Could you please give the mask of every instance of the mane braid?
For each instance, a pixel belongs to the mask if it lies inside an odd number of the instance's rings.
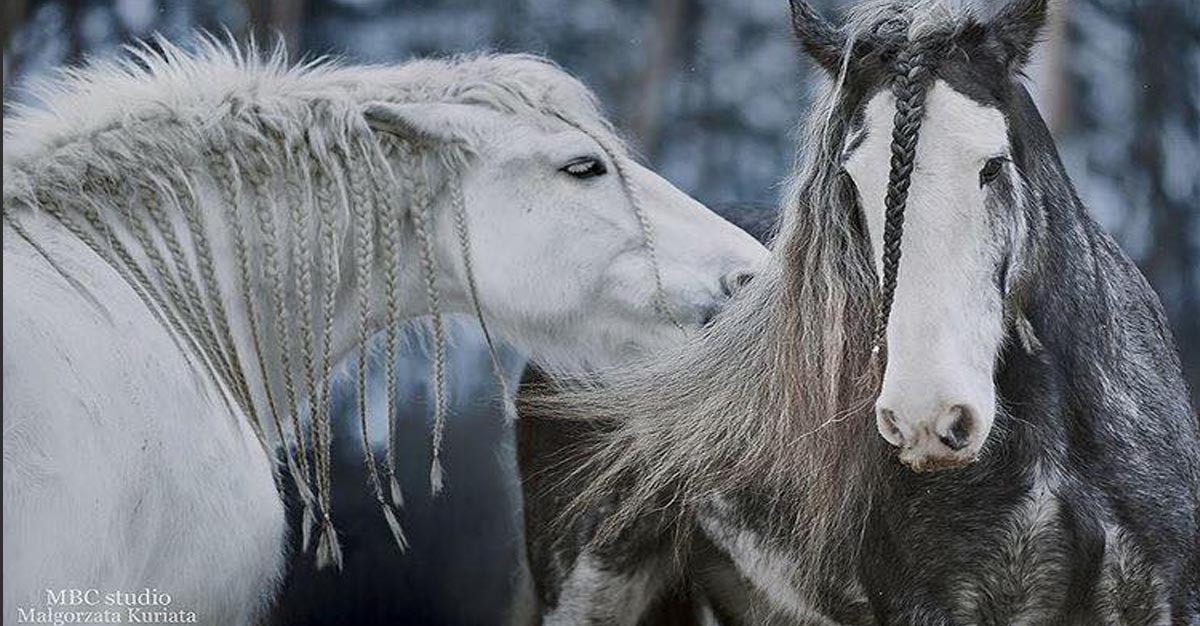
[[[435,391],[434,424],[432,438],[432,459],[430,473],[431,491],[435,494],[440,493],[444,486],[444,476],[440,456],[446,418],[447,405],[446,382],[446,340],[436,279],[433,238],[431,229],[433,197],[427,180],[424,153],[418,151],[415,158],[414,193],[412,216],[414,227],[418,240],[419,250],[433,332],[434,346],[434,387]]]
[[[384,465],[392,507],[403,507],[403,494],[396,472],[396,459],[395,442],[397,435],[397,414],[395,368],[400,318],[400,296],[397,283],[401,256],[401,242],[402,234],[399,226],[404,216],[401,200],[411,200],[413,196],[411,186],[406,186],[397,178],[388,161],[387,154],[397,154],[395,150],[385,151],[382,145],[371,146],[378,152],[377,160],[382,171],[374,172],[372,178],[376,186],[375,193],[382,199],[385,213],[379,224],[384,263],[384,287],[386,302],[385,354],[384,367],[385,389],[385,407],[387,419],[387,436]],[[397,524],[392,530],[398,543],[404,538]],[[382,144],[392,148],[392,143]]]
[[[324,272],[326,276],[323,305],[324,326],[323,335],[323,401],[321,423],[321,442],[316,451],[317,465],[318,498],[322,507],[321,532],[317,546],[317,566],[333,563],[340,569],[342,560],[341,549],[332,520],[331,450],[332,438],[331,397],[333,322],[336,300],[337,268],[337,249],[333,228],[336,222],[335,207],[340,207],[341,212],[351,219],[351,233],[356,232],[352,171],[349,165],[351,156],[344,128],[331,148],[329,156],[323,160],[329,183],[322,206],[323,222],[327,224],[326,235]],[[368,350],[368,346],[360,345],[360,351]],[[355,266],[359,252],[355,251]],[[358,375],[366,376],[361,369]]]
[[[255,360],[265,382],[263,386],[268,410],[277,436],[282,445],[285,461],[302,504],[302,548],[307,551],[310,542],[315,498],[308,482],[308,468],[306,458],[301,454],[298,460],[288,444],[287,433],[280,418],[262,349],[262,334],[259,326],[251,290],[251,265],[243,220],[238,210],[242,189],[242,180],[239,167],[229,148],[230,144],[222,140],[211,148],[209,161],[213,166],[211,170],[222,197],[226,220],[232,234],[242,300],[247,308],[246,313]]]
[[[513,397],[509,389],[505,373],[499,359],[499,356],[483,313],[474,272],[470,243],[469,224],[461,191],[459,184],[452,184],[450,192],[460,250],[464,265],[464,271],[468,288],[468,292],[474,312],[479,322],[488,352],[493,376],[497,382],[506,422],[511,425],[518,417]]]
[[[203,217],[195,200],[196,191],[187,175],[177,163],[174,167],[176,177],[184,187],[184,192],[179,195],[182,210],[191,232],[191,238],[194,245],[201,278],[204,284],[204,294],[212,311],[211,318],[231,377],[231,389],[248,415],[253,429],[265,449],[267,444],[243,368],[234,343],[228,321],[228,316],[216,282],[216,271]]]
[[[309,395],[309,414],[310,428],[319,422],[316,418],[317,403],[324,400],[317,396],[316,365],[314,356],[316,342],[312,319],[312,296],[315,288],[312,270],[310,239],[311,225],[308,220],[313,210],[312,177],[307,153],[298,153],[302,147],[285,146],[285,162],[299,175],[286,177],[287,196],[291,209],[290,213],[293,224],[291,243],[292,269],[294,276],[294,290],[299,328],[301,359],[304,371],[305,389]],[[317,447],[319,439],[310,433],[311,445]],[[298,430],[297,439],[302,439],[302,431]]]
[[[37,192],[34,197],[37,207],[45,211],[105,260],[124,278],[147,305],[153,316],[174,332],[170,337],[182,351],[183,326],[141,269],[134,261],[127,248],[111,234],[110,230],[99,216],[99,209],[87,194],[80,194],[83,199],[82,212],[86,221],[103,239],[104,245],[74,220],[69,217],[64,209],[50,195]],[[81,190],[95,183],[86,177],[78,183]],[[13,223],[17,223],[8,210],[6,200],[5,212]],[[115,188],[115,182],[107,181],[110,188]]]
[[[402,549],[408,544],[385,497],[368,428],[368,404],[367,387],[369,340],[370,291],[375,232],[377,225],[376,197],[369,192],[370,186],[364,173],[350,166],[349,154],[347,156],[346,169],[351,196],[354,261],[354,283],[358,293],[358,337],[360,347],[357,356],[357,373],[356,378],[358,414],[364,453],[364,460],[373,494],[398,544]],[[369,150],[362,148],[362,155],[369,156]]]
[[[173,269],[178,277],[181,290],[185,297],[184,305],[192,321],[193,331],[212,367],[216,368],[219,379],[232,391],[234,387],[234,376],[216,337],[216,332],[185,253],[165,211],[156,198],[171,205],[188,221],[187,212],[170,180],[170,172],[164,172],[163,176],[166,180],[155,178],[151,181],[154,185],[142,184],[146,208],[160,238],[164,243],[171,258]],[[221,393],[222,398],[228,403],[230,397]]]
[[[251,189],[253,212],[257,218],[263,251],[262,270],[266,280],[272,306],[271,317],[273,321],[274,339],[283,346],[278,350],[284,385],[284,411],[291,423],[294,432],[299,456],[304,459],[307,454],[298,415],[298,402],[291,359],[292,349],[292,336],[289,309],[286,300],[286,288],[281,272],[279,256],[281,241],[275,220],[278,213],[278,207],[273,190],[268,188],[267,173],[278,171],[262,145],[255,145],[250,152],[262,160],[258,164],[262,169],[252,167],[245,171],[247,181]]]
[[[261,170],[250,169],[245,177],[251,188],[253,212],[257,218],[263,251],[262,270],[266,279],[272,307],[274,339],[282,345],[278,352],[284,387],[285,410],[291,425],[298,456],[301,460],[300,470],[307,475],[307,452],[298,413],[298,402],[291,357],[293,344],[289,311],[287,306],[285,286],[279,265],[279,250],[281,242],[275,222],[279,207],[272,192],[268,187],[267,173],[280,171],[261,143],[255,142],[248,152],[260,159]],[[319,464],[321,471],[316,474],[316,500],[321,512],[317,542],[317,569],[331,564],[341,567],[341,552],[331,518],[331,506],[327,464]],[[322,445],[316,455],[316,459],[325,459],[329,441],[322,441]]]
[[[151,265],[151,270],[162,285],[166,293],[165,303],[179,322],[182,339],[191,346],[193,353],[203,359],[204,352],[200,348],[198,342],[198,333],[194,330],[197,322],[192,317],[186,307],[186,303],[160,252],[154,244],[148,229],[137,210],[136,202],[129,201],[120,203],[120,212]],[[147,213],[151,211],[148,205],[153,203],[153,194],[148,187],[135,182],[140,195],[135,196],[147,206]],[[214,376],[218,375],[209,362],[203,364]]]

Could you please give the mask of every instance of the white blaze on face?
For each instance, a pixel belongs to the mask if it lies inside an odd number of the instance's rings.
[[[918,470],[960,465],[974,459],[988,434],[995,413],[994,364],[1003,336],[1002,295],[997,277],[1004,249],[987,205],[993,186],[980,176],[990,160],[1008,155],[1007,124],[999,110],[981,105],[939,80],[929,88],[905,215],[896,293],[887,331],[887,366],[876,408],[881,435],[902,449],[900,459]],[[885,207],[895,100],[890,91],[875,95],[865,108],[864,137],[851,133],[845,167],[855,182],[868,227],[880,276]],[[1005,159],[1003,170],[1012,169]]]

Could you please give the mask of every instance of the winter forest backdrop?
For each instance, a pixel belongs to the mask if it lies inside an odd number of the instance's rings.
[[[267,40],[279,35],[295,56],[337,55],[354,62],[385,62],[481,50],[532,52],[549,56],[590,85],[648,165],[708,205],[760,212],[772,205],[794,158],[792,130],[805,112],[812,68],[799,58],[789,39],[785,0],[3,0],[4,100],[23,99],[22,85],[54,67],[117,53],[120,45],[157,32],[186,43],[199,29]],[[1195,0],[1054,0],[1055,17],[1029,78],[1082,198],[1139,264],[1162,298],[1178,340],[1195,399],[1200,388],[1200,3]],[[404,519],[414,547],[407,555],[396,554],[362,484],[361,449],[346,418],[340,444],[335,515],[346,541],[347,569],[340,575],[312,572],[308,556],[295,557],[275,620],[279,624],[388,622],[431,624],[496,624],[508,606],[513,568],[522,548],[511,436],[495,408],[495,390],[473,328],[463,324],[454,354],[453,419],[447,441],[449,492],[434,501],[422,493],[428,459],[424,400],[429,369],[418,349],[403,358],[407,384],[399,386],[408,417],[402,429],[406,491],[412,495]],[[347,388],[339,399],[344,413],[353,410],[354,394]],[[813,0],[830,14],[847,0]],[[521,358],[509,353],[508,370],[517,377]],[[378,388],[371,401],[383,404]]]

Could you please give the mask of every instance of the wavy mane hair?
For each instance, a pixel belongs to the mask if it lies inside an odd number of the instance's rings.
[[[685,554],[699,513],[716,511],[722,501],[737,500],[756,510],[756,524],[767,522],[765,541],[796,548],[798,584],[817,591],[853,567],[857,539],[883,466],[872,410],[880,382],[880,367],[871,350],[879,303],[879,283],[857,195],[838,161],[853,115],[873,86],[846,80],[855,41],[891,36],[897,44],[954,26],[963,12],[947,3],[882,1],[860,5],[847,17],[845,54],[830,61],[835,71],[818,92],[800,136],[795,169],[782,198],[783,223],[771,246],[770,261],[705,332],[674,353],[586,380],[559,381],[522,399],[521,410],[541,417],[579,420],[591,425],[590,435],[565,457],[588,460],[562,481],[589,485],[563,514],[563,525],[596,508],[608,511],[593,542],[609,546],[650,523],[656,532],[672,532],[678,554]]]

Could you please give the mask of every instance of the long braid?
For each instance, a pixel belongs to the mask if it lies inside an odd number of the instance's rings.
[[[143,183],[143,195],[147,198],[146,208],[153,224],[166,248],[179,282],[179,287],[184,296],[181,307],[190,319],[191,332],[202,349],[201,353],[207,360],[216,380],[222,381],[231,392],[235,391],[234,375],[225,354],[218,341],[216,332],[185,252],[169,216],[162,206],[162,202],[171,202],[181,215],[187,212],[170,182],[155,178]],[[228,396],[222,395],[228,403]]]
[[[380,216],[377,201],[380,197],[374,193],[368,174],[374,175],[374,167],[370,166],[372,150],[359,138],[356,151],[363,159],[362,168],[352,167],[353,161],[348,161],[347,169],[352,197],[352,212],[354,233],[355,283],[359,298],[358,317],[359,349],[357,363],[358,414],[364,453],[364,460],[373,492],[396,543],[403,551],[409,545],[391,506],[386,499],[368,427],[367,369],[368,365],[371,273],[375,258],[374,243],[376,228],[388,221],[386,216]]]
[[[278,207],[265,179],[260,172],[251,171],[248,180],[255,198],[252,209],[256,215],[262,242],[263,253],[262,274],[266,279],[273,309],[274,333],[281,346],[279,351],[280,365],[283,376],[285,408],[291,424],[299,463],[299,469],[305,476],[309,475],[306,446],[297,410],[297,396],[291,361],[292,345],[290,330],[291,325],[286,304],[286,293],[278,258],[280,242],[275,222],[278,211]],[[322,512],[321,529],[317,544],[317,563],[318,569],[331,562],[341,565],[340,551],[330,517],[331,504],[327,496],[328,490],[325,486],[324,474],[317,474],[316,479],[317,486],[316,501]],[[269,156],[262,151],[262,165],[271,170]]]
[[[324,158],[316,162],[320,168],[321,176],[316,186],[318,206],[319,226],[318,232],[319,242],[318,248],[321,252],[321,282],[322,288],[320,305],[322,326],[321,335],[321,382],[319,410],[315,412],[314,436],[321,441],[313,446],[320,454],[316,457],[320,476],[328,476],[329,460],[324,452],[330,449],[331,432],[331,386],[333,362],[333,330],[338,280],[338,260],[336,220],[337,195],[342,191],[337,167]],[[314,149],[314,154],[323,154],[322,150]]]
[[[328,184],[318,187],[321,247],[324,254],[322,266],[323,286],[321,307],[322,311],[322,405],[319,417],[320,442],[314,444],[319,502],[321,506],[320,533],[317,544],[317,567],[322,568],[331,564],[340,569],[342,564],[341,546],[332,522],[331,455],[332,435],[331,414],[333,355],[333,331],[339,273],[336,234],[336,212],[340,205],[352,219],[354,214],[348,190],[350,170],[345,161],[345,147],[339,144],[332,147],[331,156],[319,160]],[[319,149],[314,152],[325,153]]]
[[[506,421],[511,424],[517,419],[515,400],[508,387],[507,378],[499,359],[499,355],[484,316],[474,273],[470,244],[469,223],[467,218],[464,199],[459,181],[455,180],[451,182],[450,192],[455,223],[469,296],[488,349],[493,375],[498,384]]]
[[[295,171],[295,175],[286,177],[293,225],[292,238],[292,260],[297,310],[296,319],[300,327],[300,359],[304,366],[304,376],[308,402],[308,424],[312,429],[309,440],[313,453],[313,465],[319,465],[318,451],[322,442],[316,430],[319,424],[318,415],[323,406],[323,398],[318,389],[317,382],[316,363],[313,358],[315,339],[312,322],[313,266],[312,252],[309,239],[311,228],[308,222],[312,214],[312,171],[308,165],[307,145],[301,140],[298,145],[285,147],[287,161]],[[312,540],[312,532],[317,520],[310,507],[305,507],[305,517],[301,521],[301,547],[307,550]],[[305,440],[302,430],[298,424],[295,436],[297,441]],[[299,470],[308,472],[307,464]]]
[[[176,331],[169,335],[181,350],[182,326],[167,306],[161,294],[155,291],[147,276],[136,264],[124,245],[114,238],[107,226],[99,217],[99,212],[85,190],[91,185],[85,178],[85,182],[81,183],[79,197],[84,198],[82,210],[86,221],[101,238],[100,240],[69,216],[51,197],[35,194],[36,206],[50,215],[100,257],[108,262],[146,304],[148,309],[155,318],[166,327]],[[8,210],[8,201],[6,200],[4,214],[17,233],[26,232]]]
[[[424,154],[418,153],[413,162],[415,166],[413,174],[414,196],[411,214],[415,232],[419,241],[419,256],[424,277],[434,337],[434,373],[435,399],[430,482],[433,493],[438,494],[444,486],[443,468],[440,458],[446,418],[447,405],[446,382],[446,351],[445,332],[441,312],[439,292],[437,286],[432,227],[432,207],[434,199],[428,185]]]
[[[314,495],[308,484],[306,462],[302,456],[298,461],[287,441],[287,435],[280,418],[262,349],[262,337],[252,291],[251,281],[252,271],[244,224],[239,207],[241,202],[242,176],[236,160],[228,150],[215,145],[210,155],[211,170],[222,197],[227,223],[231,231],[237,263],[242,301],[247,308],[246,313],[254,352],[263,380],[264,393],[269,414],[282,447],[288,469],[303,505],[303,544],[306,550],[311,525],[307,522],[313,518]]]
[[[397,419],[395,367],[400,321],[400,295],[398,287],[398,273],[401,262],[402,223],[404,215],[404,201],[412,201],[411,189],[397,178],[389,163],[387,154],[379,143],[369,143],[375,153],[375,162],[379,163],[379,171],[372,170],[372,178],[375,183],[374,192],[381,199],[383,214],[379,222],[380,238],[383,255],[384,285],[386,305],[385,350],[384,376],[385,380],[385,403],[387,419],[387,439],[385,451],[385,472],[388,483],[392,506],[403,506],[403,494],[395,469],[396,459],[395,442],[397,434]]]
[[[250,421],[251,427],[265,447],[266,440],[235,343],[233,339],[223,298],[216,281],[215,264],[202,213],[196,203],[197,196],[195,188],[186,172],[176,164],[175,177],[184,188],[184,193],[180,194],[181,204],[191,235],[208,304],[213,309],[212,317],[219,340],[223,347],[233,380],[233,389]]]
[[[325,459],[328,453],[328,438],[323,436],[319,416],[325,409],[327,398],[318,388],[314,353],[316,349],[312,317],[312,296],[314,289],[310,240],[310,218],[313,206],[312,189],[313,179],[306,145],[301,141],[297,146],[285,148],[287,160],[295,171],[294,175],[286,177],[293,227],[291,244],[293,273],[303,373],[309,404],[310,443],[313,456],[313,479],[316,483],[317,504],[324,512],[326,499],[321,487]],[[311,514],[302,519],[302,547],[307,550],[317,518]],[[298,440],[302,440],[301,425],[295,424]],[[309,471],[306,465],[301,471]]]
[[[101,257],[107,260],[145,302],[153,315],[168,328],[173,329],[172,339],[182,349],[182,324],[167,305],[162,293],[158,291],[121,241],[114,236],[109,226],[103,221],[99,208],[87,190],[97,185],[86,176],[85,182],[81,183],[79,197],[83,199],[82,213],[86,222],[101,238],[102,243],[66,214],[55,202],[39,200],[39,205]],[[115,182],[107,181],[110,189],[116,187]]]
[[[291,218],[293,223],[291,252],[298,325],[299,341],[304,377],[304,386],[309,398],[310,424],[315,423],[316,401],[315,333],[313,328],[312,311],[313,278],[310,235],[311,229],[310,219],[312,210],[311,175],[308,165],[307,154],[297,152],[300,148],[294,149],[288,148],[286,157],[295,174],[286,177]],[[310,442],[313,447],[317,446],[317,439],[310,437]]]
[[[120,212],[142,252],[149,261],[152,274],[167,296],[161,299],[169,317],[173,319],[175,329],[189,349],[183,353],[188,360],[199,359],[198,365],[209,372],[217,381],[220,375],[213,363],[206,357],[206,351],[202,348],[203,341],[197,329],[199,325],[188,306],[187,301],[160,251],[154,242],[151,232],[139,212],[135,198],[144,206],[147,214],[152,214],[157,201],[155,191],[145,179],[135,179],[132,183],[134,187],[134,197],[118,203]]]
[[[883,242],[881,295],[872,346],[873,357],[882,364],[885,358],[886,330],[895,294],[903,233],[904,217],[915,159],[919,131],[924,118],[926,93],[932,81],[931,58],[934,54],[933,39],[927,38],[913,43],[899,52],[895,61],[892,89],[896,102],[891,148],[889,179],[885,201],[885,224]]]
[[[279,356],[284,389],[284,410],[290,421],[302,468],[304,469],[307,452],[298,417],[298,402],[292,365],[292,342],[290,316],[286,301],[286,289],[280,265],[280,238],[276,221],[279,214],[276,198],[263,172],[255,168],[249,168],[246,177],[254,198],[252,207],[258,223],[262,247],[262,273],[266,280],[272,306],[273,334],[280,345]],[[271,156],[260,150],[261,162],[254,164],[270,171],[279,171],[271,165]]]

